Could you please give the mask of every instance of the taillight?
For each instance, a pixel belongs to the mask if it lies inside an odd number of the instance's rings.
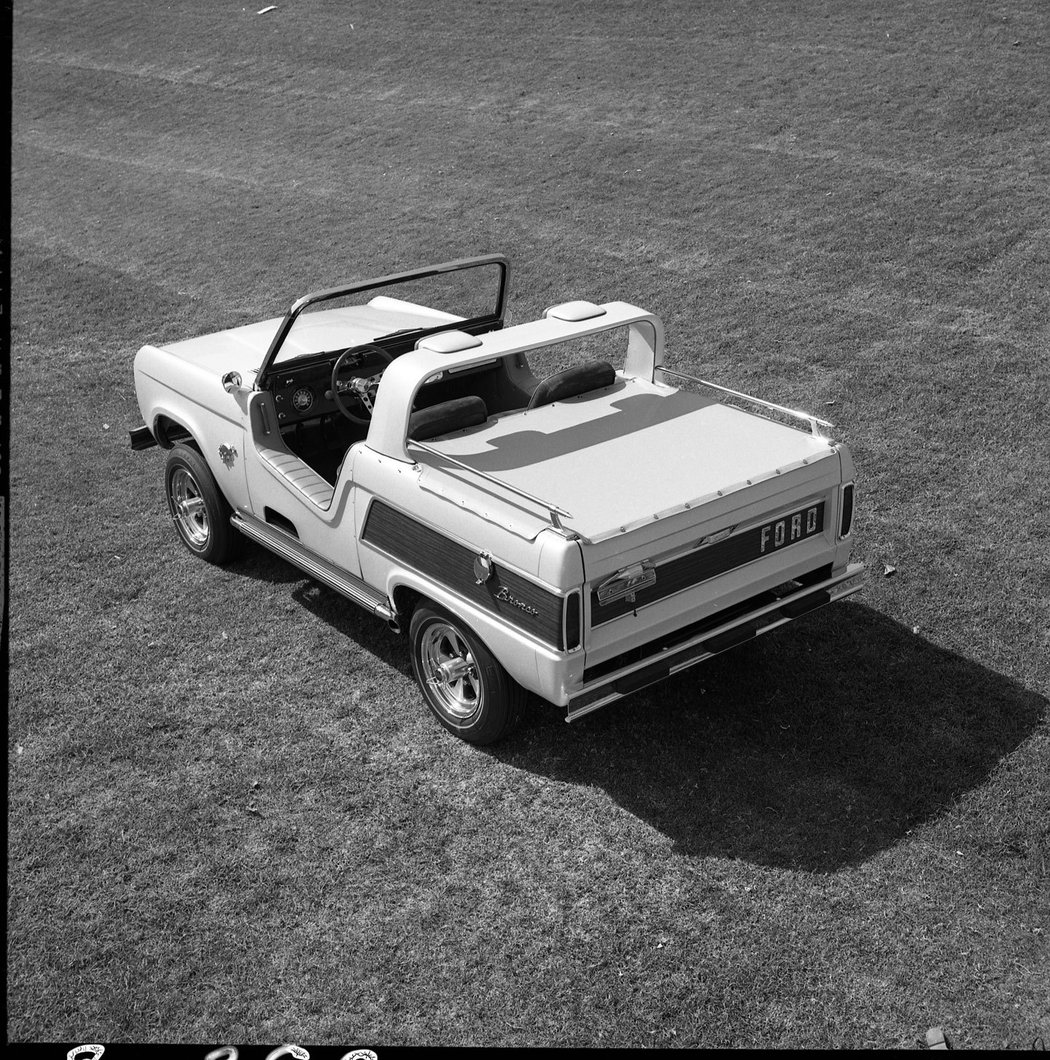
[[[564,650],[569,651],[577,649],[581,646],[581,605],[582,593],[577,590],[569,594],[565,603],[564,638]]]
[[[840,510],[841,512],[840,537],[845,538],[850,534],[853,515],[854,501],[854,483],[848,483],[842,486]]]

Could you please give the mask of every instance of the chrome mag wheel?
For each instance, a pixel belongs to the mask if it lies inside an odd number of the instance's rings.
[[[466,720],[484,708],[484,689],[476,661],[466,640],[452,625],[440,621],[430,624],[424,631],[419,645],[420,659],[424,679],[436,701],[436,705],[456,720]]]
[[[210,524],[206,504],[200,488],[196,480],[189,470],[183,467],[178,467],[172,472],[169,485],[171,508],[178,531],[190,547],[196,550],[203,550],[207,546],[210,536]]]
[[[521,719],[525,700],[524,690],[514,682],[478,635],[458,617],[427,600],[418,603],[412,615],[409,631],[414,672],[427,704],[442,726],[463,740],[476,744],[490,744],[511,732]]]

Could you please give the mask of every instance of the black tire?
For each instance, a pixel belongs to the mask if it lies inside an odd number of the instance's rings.
[[[409,630],[414,673],[428,706],[444,727],[467,742],[479,745],[492,744],[507,735],[521,722],[527,693],[508,674],[472,630],[457,618],[436,606],[421,604],[414,610]]]
[[[172,520],[180,539],[193,554],[210,563],[221,565],[231,560],[239,550],[241,538],[230,522],[231,508],[219,489],[203,456],[193,447],[179,442],[168,454],[165,473],[165,491]]]

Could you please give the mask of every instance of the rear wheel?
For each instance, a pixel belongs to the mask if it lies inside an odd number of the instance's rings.
[[[510,733],[521,720],[526,695],[469,627],[447,612],[427,605],[420,605],[413,614],[409,630],[414,672],[428,705],[444,727],[466,741],[479,745],[493,743]]]
[[[191,552],[209,562],[220,565],[232,559],[239,543],[239,536],[230,523],[231,509],[218,487],[203,457],[197,450],[180,442],[174,446],[167,459],[165,478],[166,495],[173,523],[182,541]]]

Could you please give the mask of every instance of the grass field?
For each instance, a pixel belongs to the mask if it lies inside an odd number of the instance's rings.
[[[18,0],[14,20],[9,705],[8,1032],[9,1040],[309,1042],[343,1044],[912,1047],[935,1024],[958,1046],[1025,1047],[1050,1033],[1050,446],[1046,431],[1050,370],[1050,12],[1043,0],[890,2],[612,3],[277,0],[277,10],[222,0]],[[857,555],[872,573],[864,593],[571,725],[538,701],[519,735],[484,752],[452,740],[424,710],[400,637],[260,550],[222,571],[194,561],[166,519],[159,451],[131,453],[126,431],[140,422],[130,373],[136,348],[277,314],[304,291],[490,250],[512,257],[512,323],[568,298],[627,299],[665,318],[671,365],[837,421],[858,465]]]

